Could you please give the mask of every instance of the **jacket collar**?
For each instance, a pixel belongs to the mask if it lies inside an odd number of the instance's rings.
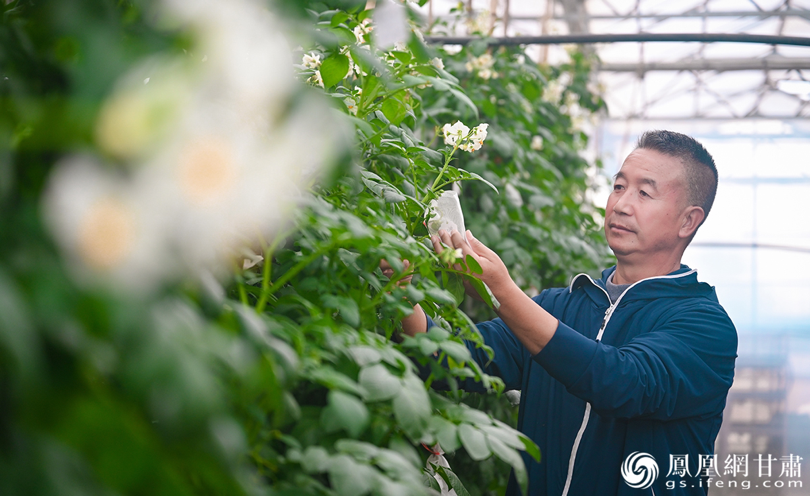
[[[697,270],[681,264],[680,268],[666,275],[650,277],[639,281],[631,285],[621,301],[644,299],[653,299],[665,297],[690,297],[701,296],[716,299],[713,286],[697,281]],[[584,286],[586,291],[592,299],[599,302],[607,298],[606,282],[610,276],[616,270],[616,266],[603,270],[601,279],[595,280],[588,275],[583,273],[576,275],[569,286],[569,293],[578,288]]]

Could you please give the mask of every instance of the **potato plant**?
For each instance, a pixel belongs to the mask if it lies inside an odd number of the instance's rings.
[[[478,268],[447,251],[439,258],[428,243],[429,203],[446,189],[459,188],[469,229],[501,254],[527,292],[565,282],[570,273],[598,268],[606,254],[596,226],[600,211],[587,205],[589,163],[579,155],[588,140],[576,121],[604,104],[588,90],[588,61],[575,53],[569,66],[539,69],[518,49],[494,49],[477,42],[453,54],[423,42],[418,16],[405,7],[392,20],[404,34],[388,41],[376,28],[383,20],[361,2],[199,2],[82,0],[54,3],[13,0],[0,5],[0,209],[0,494],[432,494],[445,484],[461,495],[501,491],[511,468],[525,488],[524,456],[541,457],[535,444],[513,429],[515,409],[502,399],[503,384],[472,362],[463,339],[484,346],[472,322],[493,315],[490,306],[462,303],[464,273],[451,268],[456,261],[474,273]],[[221,140],[178,157],[201,166],[186,185],[200,199],[235,176],[249,199],[230,214],[175,203],[159,212],[166,239],[144,244],[128,232],[124,207],[108,203],[75,231],[61,224],[60,182],[66,156],[82,161],[88,184],[73,193],[78,198],[132,190],[186,129],[201,125],[192,116],[211,101],[239,115],[257,113],[244,132],[266,132],[272,138],[249,143],[262,159],[246,168],[222,169],[216,160],[245,137],[215,121]],[[286,191],[264,183],[263,165],[294,171],[295,200],[272,212],[272,229],[239,232],[237,244],[217,252],[231,218],[255,222],[267,202],[249,203],[251,178],[281,198]],[[289,80],[254,66],[238,52],[217,52],[218,43],[237,48],[257,29],[258,56],[279,45],[260,33],[265,13],[286,29],[287,45],[293,48]],[[413,339],[399,334],[399,322],[418,302],[438,325]],[[492,394],[471,396],[458,390],[458,380],[481,381]],[[146,182],[149,202],[162,205],[160,183]],[[446,453],[452,470],[430,463],[437,448]],[[125,258],[126,253],[157,247],[159,256]],[[199,109],[188,103],[185,94],[202,95]],[[389,278],[379,268],[383,258],[395,269]],[[276,81],[279,86],[262,88],[256,78]],[[309,175],[323,163],[331,167]]]

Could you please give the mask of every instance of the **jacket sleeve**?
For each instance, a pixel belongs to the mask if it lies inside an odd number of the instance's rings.
[[[732,379],[737,346],[737,333],[731,321],[722,308],[707,301],[692,305],[689,309],[680,308],[649,332],[639,335],[620,347],[610,346],[586,337],[560,322],[553,338],[533,359],[564,385],[570,393],[589,402],[600,415],[626,418],[643,417],[665,420],[712,414],[722,410]]]
[[[473,358],[486,374],[501,378],[504,382],[506,390],[521,389],[524,358],[528,360],[528,352],[499,317],[493,320],[477,324],[477,327],[483,338],[484,343],[494,351],[492,361],[482,348],[477,348],[474,342],[464,341]],[[468,391],[484,391],[482,384],[468,378],[461,387]]]

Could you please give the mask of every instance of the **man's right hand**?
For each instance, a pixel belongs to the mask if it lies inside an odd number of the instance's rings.
[[[393,276],[395,272],[393,268],[387,260],[381,258],[380,264],[380,268],[382,271],[384,276],[389,279]],[[399,287],[404,287],[411,282],[413,276],[412,272],[407,275],[399,280],[398,283]],[[405,259],[401,261],[406,271],[409,268],[410,264],[408,260]]]
[[[485,303],[485,301],[471,283],[467,277],[463,277],[462,282],[467,296],[478,302]],[[437,254],[441,254],[446,249],[453,249],[453,247],[444,243],[442,238],[437,235],[435,235],[430,238],[434,248],[434,250]],[[462,266],[456,262],[452,268],[456,270],[462,270]],[[447,237],[447,233],[443,233]]]
[[[403,331],[406,335],[413,337],[417,333],[427,331],[427,317],[421,306],[417,303],[414,307],[413,313],[403,318],[401,322]],[[381,258],[380,267],[384,275],[389,279],[393,276],[395,272],[393,268],[387,260]],[[414,274],[412,272],[398,281],[398,286],[403,287],[410,283]],[[406,270],[410,265],[408,260],[401,260]]]

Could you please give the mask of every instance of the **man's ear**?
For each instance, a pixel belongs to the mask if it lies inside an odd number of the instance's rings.
[[[679,232],[679,238],[690,238],[701,224],[705,218],[704,210],[698,206],[688,206],[684,212],[683,220]]]

